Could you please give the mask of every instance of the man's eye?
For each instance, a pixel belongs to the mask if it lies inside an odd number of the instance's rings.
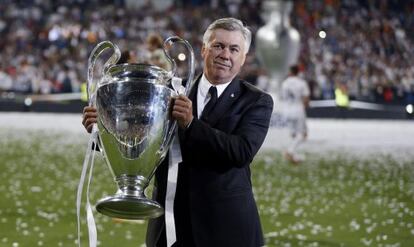
[[[231,52],[234,53],[238,53],[239,51],[239,49],[235,48],[231,48]]]

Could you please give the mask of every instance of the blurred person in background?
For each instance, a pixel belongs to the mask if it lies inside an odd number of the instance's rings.
[[[153,33],[148,36],[146,43],[147,41],[147,47],[149,51],[149,60],[148,62],[153,65],[155,65],[168,71],[172,70],[171,69],[171,65],[166,56],[164,53],[163,46],[163,40],[162,38],[159,34]]]
[[[4,71],[2,67],[0,67],[0,93],[2,92],[6,92],[11,90],[13,85],[13,82],[11,77]],[[1,64],[0,65],[1,66],[2,66]]]
[[[292,65],[289,69],[290,73],[286,79],[282,82],[281,87],[282,113],[285,119],[290,132],[291,140],[289,145],[284,155],[289,162],[297,164],[304,159],[297,152],[298,146],[305,141],[307,137],[306,110],[309,104],[310,96],[310,91],[306,81],[299,77],[299,65]]]
[[[348,89],[346,83],[338,82],[340,83],[336,83],[335,94],[335,101],[337,112],[337,117],[340,118],[347,118],[347,111],[348,113],[350,103]]]
[[[129,50],[126,50],[122,51],[120,58],[117,62],[117,64],[132,63],[136,63],[137,61],[135,60],[137,60],[135,55],[134,52],[133,52]]]
[[[69,69],[68,67],[64,65],[62,70],[63,72],[60,79],[57,81],[59,81],[61,85],[59,93],[71,93],[72,91],[72,81],[69,75]]]
[[[237,246],[242,247],[257,247],[265,245],[259,216],[252,189],[250,164],[264,141],[269,126],[273,105],[271,96],[243,80],[236,78],[244,64],[251,42],[251,32],[240,20],[232,18],[223,18],[215,21],[207,29],[203,37],[203,46],[201,52],[204,64],[203,73],[197,78],[189,96],[180,95],[175,99],[172,114],[179,126],[179,144],[183,160],[178,164],[178,175],[176,183],[171,181],[169,173],[174,165],[167,157],[156,170],[153,198],[169,212],[172,202],[173,208],[173,222],[168,215],[149,220],[146,245],[150,247],[180,246],[219,247]],[[83,125],[89,133],[97,119],[96,109],[92,107],[84,107]],[[176,184],[176,193],[171,197],[170,184]]]

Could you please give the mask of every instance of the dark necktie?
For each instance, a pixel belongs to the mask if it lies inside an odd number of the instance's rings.
[[[208,120],[209,115],[211,114],[212,110],[214,107],[217,101],[217,91],[216,87],[212,86],[209,89],[210,100],[209,101],[204,108],[202,113],[201,118],[203,120]]]

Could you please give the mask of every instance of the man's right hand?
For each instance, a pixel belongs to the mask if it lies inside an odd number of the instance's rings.
[[[83,110],[83,118],[82,123],[88,133],[91,133],[93,125],[93,124],[97,122],[97,111],[95,107],[90,106],[86,106]]]

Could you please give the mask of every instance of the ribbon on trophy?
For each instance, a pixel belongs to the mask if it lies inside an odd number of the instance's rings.
[[[167,182],[166,196],[165,203],[165,213],[166,237],[168,247],[172,246],[176,241],[176,234],[174,214],[174,201],[176,190],[177,179],[178,173],[178,164],[182,161],[182,157],[181,150],[179,142],[178,131],[175,131],[174,139],[169,151],[169,164]],[[185,88],[182,84],[182,79],[177,77],[173,77],[171,83],[172,86],[177,95],[184,94],[185,92]]]
[[[90,204],[89,195],[89,191],[90,185],[92,178],[94,162],[96,150],[96,146],[98,142],[98,129],[96,124],[94,124],[92,130],[83,164],[80,181],[78,185],[76,202],[78,237],[77,239],[79,247],[81,246],[80,236],[81,238],[81,229],[80,214],[82,194],[86,176],[88,169],[89,173],[86,191],[86,202],[87,222],[89,237],[89,247],[96,247],[97,243],[97,234],[96,225],[93,214],[92,208]]]
[[[89,247],[96,247],[97,243],[97,231],[92,209],[89,198],[89,190],[93,172],[93,167],[95,158],[96,148],[98,144],[98,127],[96,123],[93,125],[84,160],[80,180],[77,191],[76,207],[77,213],[77,227],[78,235],[77,239],[79,247],[81,246],[81,230],[80,213],[82,194],[87,171],[89,170],[88,182],[86,192],[86,204],[87,222],[89,237]],[[105,70],[115,63],[119,60],[121,53],[119,48],[115,45],[108,41],[103,41],[96,46],[92,51],[88,59],[87,88],[88,101],[90,106],[95,106],[96,102],[97,84],[93,76],[95,64],[97,59],[101,54],[104,51],[109,48],[113,48],[114,52],[112,55],[104,65]]]

